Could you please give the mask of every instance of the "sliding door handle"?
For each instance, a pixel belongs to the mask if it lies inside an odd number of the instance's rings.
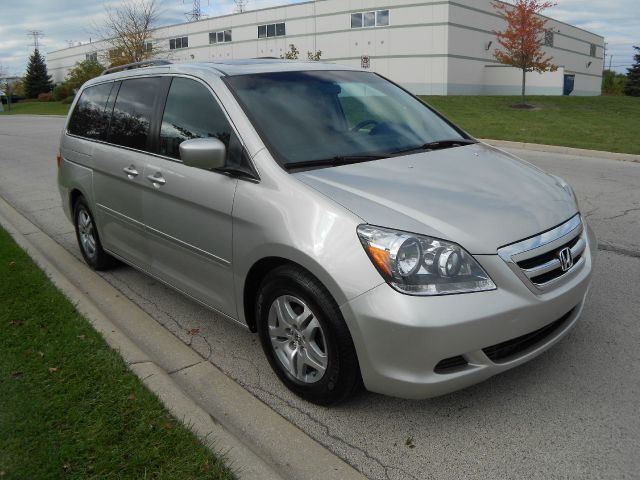
[[[132,166],[126,167],[122,170],[128,175],[126,176],[130,179],[132,179],[138,176],[139,174],[134,165],[130,165]]]

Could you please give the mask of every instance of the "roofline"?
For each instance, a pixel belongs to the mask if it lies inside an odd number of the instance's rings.
[[[209,17],[191,22],[185,22],[159,26],[151,29],[151,32],[155,32],[161,29],[166,29],[181,26],[201,23],[211,20],[243,15],[249,13],[259,12],[296,6],[312,4],[329,0],[309,0],[303,2],[292,4],[285,4],[249,10],[241,13],[236,12],[228,14]],[[547,15],[539,14],[543,18],[550,20],[600,38],[604,41],[605,37],[596,33],[556,19]],[[51,54],[74,48],[81,47],[94,43],[105,42],[110,39],[100,39],[95,42],[91,42],[47,52],[47,54]],[[456,6],[457,2],[454,0],[447,0],[447,4]],[[500,3],[510,6],[514,5],[502,0],[495,0]],[[491,12],[486,12],[491,14],[498,15]]]

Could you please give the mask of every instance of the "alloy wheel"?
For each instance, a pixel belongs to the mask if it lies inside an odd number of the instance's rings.
[[[315,383],[322,379],[327,369],[328,361],[328,355],[326,337],[321,325],[313,311],[299,298],[289,295],[282,295],[274,300],[270,308],[268,318],[269,336],[275,355],[285,370],[297,380],[308,384]]]
[[[94,258],[96,254],[96,240],[94,230],[94,226],[90,215],[86,209],[81,208],[77,215],[77,226],[81,245],[86,255],[91,258]]]

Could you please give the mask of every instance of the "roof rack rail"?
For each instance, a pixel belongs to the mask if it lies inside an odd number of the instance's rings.
[[[110,68],[107,69],[102,72],[102,75],[105,75],[121,71],[131,70],[133,69],[172,64],[173,63],[167,60],[146,60],[139,62],[131,63]]]

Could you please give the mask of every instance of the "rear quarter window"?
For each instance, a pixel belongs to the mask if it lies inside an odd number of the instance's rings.
[[[109,120],[109,116],[106,111],[106,107],[113,84],[113,82],[88,87],[82,93],[71,116],[68,127],[68,133],[79,136],[91,139],[102,139],[105,133]]]

